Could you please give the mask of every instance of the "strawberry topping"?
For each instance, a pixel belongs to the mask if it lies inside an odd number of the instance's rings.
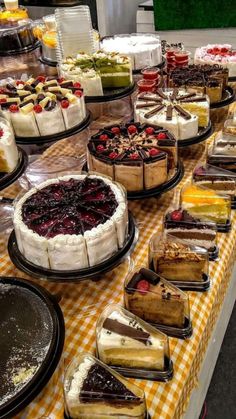
[[[67,109],[69,106],[69,101],[65,99],[61,101],[61,106],[63,109]]]
[[[40,74],[37,78],[38,81],[44,83],[46,81],[46,77],[41,75]]]
[[[0,137],[2,137],[4,133],[3,129],[0,129]]]
[[[58,79],[58,82],[61,83],[65,81],[66,80],[62,77]]]
[[[144,280],[140,280],[137,285],[137,289],[141,294],[145,294],[149,291],[150,287],[150,285],[148,281],[143,279]]]
[[[129,157],[131,158],[129,159],[136,160],[139,158],[139,154],[137,153],[132,153],[132,155],[131,153]]]
[[[96,149],[98,152],[102,152],[104,150],[104,146],[102,145],[98,145],[96,148]]]
[[[80,87],[81,89],[81,83],[79,82],[75,82],[73,85],[74,87],[79,89]]]
[[[112,152],[109,154],[109,158],[114,159],[118,156],[118,153],[114,152]]]
[[[171,217],[172,221],[181,221],[182,217],[182,212],[180,210],[176,210],[172,212]]]
[[[160,150],[158,149],[152,148],[151,150],[150,148],[149,155],[153,157],[159,154],[160,154]]]
[[[80,97],[84,94],[83,93],[81,90],[76,90],[74,93],[75,96]]]
[[[103,141],[107,141],[109,138],[107,134],[101,134],[99,137],[100,140]]]
[[[154,128],[150,127],[147,127],[145,131],[146,133],[146,134],[150,135],[154,134],[154,130],[155,132]]]
[[[22,85],[26,84],[23,82],[25,81],[19,80],[17,80],[16,83],[17,86]]]
[[[118,127],[112,127],[111,130],[113,134],[118,135],[120,134],[120,128]]]
[[[19,111],[19,109],[18,105],[12,104],[9,108],[10,112],[15,113]]]
[[[35,113],[41,113],[42,111],[43,110],[41,105],[37,104],[36,104],[33,109],[34,109]]]
[[[162,132],[161,132],[157,135],[157,139],[166,139],[167,137],[166,133]]]
[[[6,98],[2,98],[1,100],[0,98],[0,105],[2,103],[6,103],[7,102]]]
[[[128,132],[131,134],[133,134],[137,132],[137,127],[134,125],[130,125],[128,128]]]

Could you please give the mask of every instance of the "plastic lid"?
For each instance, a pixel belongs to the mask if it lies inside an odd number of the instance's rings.
[[[198,178],[203,180],[204,179],[209,179],[209,182],[211,179],[218,178],[222,178],[222,182],[223,180],[227,181],[227,179],[232,182],[232,181],[236,181],[236,174],[232,172],[207,163],[199,163],[195,168],[193,172],[193,178],[195,182]],[[225,189],[225,194],[227,194],[227,189]],[[214,188],[214,183],[213,186]]]

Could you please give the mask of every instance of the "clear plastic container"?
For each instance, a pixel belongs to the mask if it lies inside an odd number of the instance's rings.
[[[230,222],[231,210],[231,200],[229,196],[225,195],[226,196],[217,194],[214,190],[208,189],[195,184],[188,183],[181,189],[181,196],[180,200],[182,208],[187,210],[192,216],[199,218],[203,220],[213,221],[222,226],[226,225]]]
[[[159,325],[183,329],[186,323],[186,319],[190,321],[190,316],[188,296],[182,291],[151,270],[143,266],[136,266],[133,270],[128,273],[125,282],[124,294],[125,306],[132,313],[146,321],[158,327]]]
[[[225,121],[223,131],[225,134],[234,136],[236,140],[236,111],[233,115],[232,113],[232,118],[228,119]]]
[[[0,255],[7,251],[7,246],[9,235],[13,228],[13,212],[14,210],[12,200],[7,198],[0,198],[0,216],[1,220],[0,231]]]
[[[209,264],[209,259],[207,250],[197,246],[191,246],[184,240],[177,239],[177,238],[168,234],[161,233],[155,233],[152,237],[149,244],[149,264],[157,274],[170,281],[175,282],[187,282],[192,283],[205,281],[208,276]]]
[[[200,186],[215,190],[216,193],[220,195],[229,195],[232,197],[234,197],[236,193],[236,174],[232,172],[222,169],[216,166],[211,165],[207,163],[199,163],[195,168],[193,172],[192,178],[194,183]]]
[[[130,312],[118,305],[108,305],[104,310],[98,320],[96,328],[96,341],[98,358],[106,364],[111,366],[122,367],[131,369],[158,370],[163,371],[165,368],[165,357],[169,358],[169,345],[167,336],[154,328]]]
[[[122,376],[98,360],[90,354],[81,353],[69,366],[65,373],[64,386],[65,409],[66,415],[72,419],[93,419],[100,418],[104,419],[119,418],[123,417],[129,419],[146,419],[146,404],[144,392]]]
[[[27,50],[31,47],[33,47],[36,42],[36,39],[33,32],[33,25],[31,20],[27,19],[15,23],[11,27],[7,28],[0,28],[0,55],[6,55],[10,53],[17,53],[23,52]]]
[[[221,132],[216,135],[214,142],[212,146],[208,148],[207,161],[210,164],[218,167],[227,170],[235,172],[236,170],[236,137]]]
[[[182,240],[186,240],[190,245],[194,246],[198,246],[206,248],[210,253],[215,251],[217,242],[216,240],[217,234],[217,227],[215,222],[209,221],[204,221],[196,217],[194,217],[186,210],[179,207],[170,207],[167,211],[164,217],[163,223],[164,231],[169,234],[177,238]]]

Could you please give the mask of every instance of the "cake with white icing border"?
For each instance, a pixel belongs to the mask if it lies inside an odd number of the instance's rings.
[[[13,132],[8,124],[4,119],[0,119],[0,172],[6,174],[4,173],[9,173],[13,171],[17,165],[18,161],[18,152]]]

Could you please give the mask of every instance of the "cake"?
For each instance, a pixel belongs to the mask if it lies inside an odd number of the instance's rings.
[[[174,138],[167,130],[147,125],[137,124],[117,125],[106,127],[90,138],[87,148],[87,158],[89,170],[98,172],[109,176],[114,180],[123,184],[127,191],[139,191],[154,188],[166,182],[169,176],[172,175],[177,164],[177,151],[176,142]]]
[[[28,19],[28,12],[26,8],[18,5],[18,0],[4,0],[4,3],[5,7],[0,7],[0,28],[1,26],[6,27],[8,27],[15,24],[16,23],[23,20]]]
[[[81,418],[92,419],[100,418],[105,419],[118,418],[130,419],[128,418],[142,419],[146,419],[146,409],[145,396],[142,390],[135,385],[89,354],[82,354],[71,364],[66,372],[64,387],[66,410],[67,415],[72,419],[83,419]]]
[[[9,125],[9,124],[2,119],[0,119],[0,174],[4,174],[12,172],[16,167],[18,162],[18,152],[17,147],[15,143],[15,139],[12,131]]]
[[[187,295],[151,270],[144,268],[137,268],[129,274],[125,282],[125,305],[127,309],[144,320],[153,324],[183,328],[185,323],[185,317],[188,316],[188,300]]]
[[[236,77],[236,50],[232,48],[232,45],[228,44],[208,44],[207,46],[203,46],[196,49],[194,59],[194,64],[206,64],[211,65],[220,64],[224,68],[228,69],[229,73],[229,77]]]
[[[84,94],[87,96],[98,96],[103,95],[103,89],[112,89],[131,86],[132,80],[131,62],[128,57],[115,53],[106,53],[99,51],[92,55],[81,53],[74,57],[68,57],[60,64],[60,72],[61,76],[67,78],[65,79],[74,80],[80,82],[84,90]]]
[[[170,235],[154,234],[151,239],[149,249],[149,261],[154,270],[157,274],[170,281],[193,282],[199,282],[203,281],[208,273],[208,254],[205,248],[192,246],[186,242]]]
[[[234,197],[236,193],[236,175],[233,173],[209,164],[200,164],[196,166],[193,172],[193,182],[198,185],[214,190],[219,194],[225,195],[229,195],[232,197]]]
[[[168,129],[176,139],[181,140],[194,137],[198,134],[199,128],[208,126],[209,122],[209,102],[206,96],[199,94],[186,92],[186,90],[176,88],[167,90],[157,89],[156,93],[141,93],[137,98],[134,110],[135,120],[141,123],[148,123]]]
[[[214,103],[220,101],[223,95],[223,90],[227,84],[228,80],[228,70],[222,67],[217,65],[213,66],[205,65],[190,65],[183,68],[176,68],[171,71],[169,75],[168,86],[173,87],[185,88],[189,92],[193,92],[199,94],[207,94],[210,100],[210,103]]]
[[[166,350],[168,353],[168,340],[166,336],[128,311],[117,305],[108,305],[102,313],[97,323],[96,330],[96,341],[98,358],[106,364],[111,366],[115,366],[127,368],[157,370],[164,371],[165,356]]]
[[[116,52],[125,55],[129,57],[131,61],[133,70],[140,70],[148,66],[152,67],[158,65],[162,62],[162,51],[161,47],[160,38],[154,34],[138,34],[134,34],[122,35],[116,35],[112,37],[105,37],[101,42],[101,49],[108,53]]]
[[[206,248],[209,251],[213,251],[216,246],[216,238],[217,228],[215,223],[208,221],[204,221],[198,218],[194,217],[186,210],[179,208],[177,209],[168,210],[165,216],[164,221],[164,231],[170,235],[186,241],[193,246],[198,246]]]
[[[38,266],[59,270],[78,270],[96,265],[111,257],[118,249],[123,247],[126,238],[128,223],[126,198],[122,187],[107,178],[95,174],[91,175],[70,175],[59,178],[47,180],[29,191],[17,202],[14,213],[14,225],[18,248],[26,259]]]
[[[228,116],[228,119],[225,121],[223,130],[225,134],[227,134],[235,137],[236,140],[236,110],[235,112],[231,112]]]
[[[6,84],[0,88],[0,112],[12,125],[16,136],[21,137],[37,137],[57,134],[74,127],[83,121],[86,115],[83,92],[80,84],[72,81],[66,81],[62,79],[57,80],[53,78],[42,76],[35,78],[31,78],[26,81],[20,80],[14,80]]]
[[[213,221],[219,224],[226,224],[230,219],[230,197],[218,195],[215,191],[210,189],[204,188],[198,185],[189,183],[182,188],[181,195],[181,202],[183,209],[185,209],[193,216],[205,220]]]
[[[213,146],[208,148],[207,162],[212,165],[234,172],[236,171],[236,138],[232,135],[227,134],[223,132],[219,132],[214,141]]]

